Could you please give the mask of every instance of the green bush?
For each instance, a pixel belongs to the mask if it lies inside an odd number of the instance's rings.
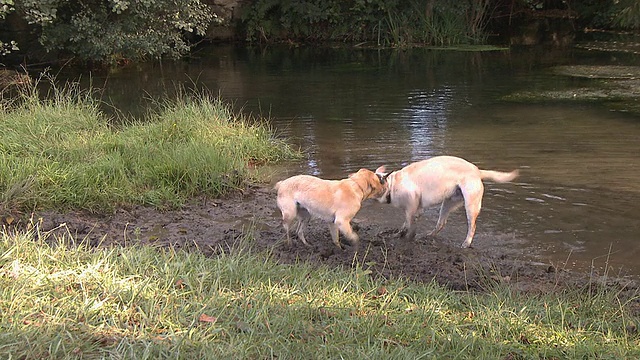
[[[0,0],[0,20],[4,20],[7,14],[11,12],[15,9],[13,0]],[[0,39],[0,55],[6,55],[12,51],[19,50],[16,41],[12,40],[5,42]]]
[[[66,51],[84,60],[112,63],[121,61],[160,57],[165,55],[175,57],[182,55],[190,50],[190,45],[184,36],[188,34],[203,35],[214,17],[210,8],[199,0],[153,0],[139,1],[117,0],[24,0],[15,6],[28,22],[39,27],[41,44],[49,51]]]

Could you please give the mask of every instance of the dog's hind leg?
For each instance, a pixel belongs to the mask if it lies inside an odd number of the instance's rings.
[[[470,247],[476,230],[476,221],[481,209],[484,187],[481,180],[470,182],[461,187],[462,192],[464,199],[466,213],[468,225],[468,229],[466,237],[461,247],[466,248]]]
[[[297,216],[296,204],[292,201],[288,201],[285,199],[277,198],[277,204],[281,211],[282,215],[282,224],[286,234],[287,245],[291,247],[292,243],[290,233],[290,228]]]
[[[286,218],[284,215],[282,224],[286,234],[286,241],[288,246],[292,246],[292,243],[290,235],[290,227],[293,221],[293,217],[292,219]]]
[[[310,246],[310,245],[306,240],[304,234],[304,229],[309,221],[311,217],[311,216],[308,211],[304,208],[298,205],[297,210],[298,210],[297,215],[298,220],[297,229],[297,233],[298,237],[305,245]]]
[[[448,217],[450,213],[456,210],[463,205],[464,201],[461,190],[458,187],[456,191],[451,197],[447,198],[442,202],[441,206],[438,220],[436,226],[433,231],[428,234],[428,236],[434,236],[440,232],[443,229],[447,222]]]

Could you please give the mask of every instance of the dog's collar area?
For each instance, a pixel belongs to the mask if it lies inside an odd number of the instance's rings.
[[[366,198],[367,198],[368,195],[364,188],[356,181],[352,179],[351,179],[362,192],[363,193],[363,197]]]
[[[384,176],[384,177],[387,183],[388,188],[389,187],[388,191],[386,195],[386,203],[389,204],[391,203],[391,190],[392,192],[391,186],[391,182],[388,177],[396,171],[392,171],[388,173]]]

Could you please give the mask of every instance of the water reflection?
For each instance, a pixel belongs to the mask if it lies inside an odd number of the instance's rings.
[[[437,149],[444,149],[444,141],[447,130],[447,117],[449,109],[452,105],[452,100],[454,97],[454,90],[448,87],[444,87],[427,92],[417,90],[409,93],[408,100],[408,105],[402,115],[406,122],[409,129],[409,145],[411,149],[411,156],[409,160],[401,165],[436,155],[433,151]]]

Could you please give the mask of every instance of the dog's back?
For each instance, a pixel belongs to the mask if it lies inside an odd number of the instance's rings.
[[[489,170],[481,170],[476,165],[461,158],[452,156],[438,156],[410,164],[402,170],[422,188],[431,188],[445,186],[460,185],[459,182],[470,176],[476,177],[485,180],[490,180],[499,183],[510,182],[519,176],[519,171],[505,172]]]
[[[274,186],[277,192],[277,204],[283,215],[283,225],[287,234],[287,242],[291,244],[289,230],[293,222],[300,217],[304,218],[297,226],[298,236],[303,243],[307,244],[303,233],[304,221],[310,216],[317,217],[329,222],[330,230],[333,242],[340,248],[338,231],[342,232],[353,244],[357,244],[358,236],[352,229],[350,223],[352,219],[360,209],[362,201],[378,196],[386,190],[385,182],[382,176],[366,169],[361,169],[357,172],[349,175],[348,179],[336,180],[326,180],[308,175],[299,175],[277,182]],[[382,174],[385,167],[378,168]]]
[[[415,223],[420,209],[440,204],[440,214],[435,228],[429,235],[436,235],[444,226],[450,213],[464,204],[467,216],[468,232],[462,247],[470,247],[475,230],[475,223],[481,207],[484,188],[482,180],[486,179],[501,183],[512,181],[519,175],[518,169],[511,172],[504,172],[489,170],[481,170],[475,165],[463,159],[452,156],[439,156],[410,164],[402,169],[389,175],[390,185],[390,192],[386,201],[405,210],[405,222],[399,234],[414,238],[416,229]]]
[[[325,180],[309,175],[297,175],[276,183],[274,187],[277,191],[277,203],[282,212],[286,209],[296,215],[298,208],[303,208],[312,215],[329,221],[333,215],[334,190],[331,189],[340,181],[336,180]]]
[[[306,196],[318,196],[315,194],[323,194],[330,193],[330,188],[335,184],[339,182],[339,180],[325,180],[309,175],[296,175],[278,182],[274,185],[274,189],[278,192],[279,196],[286,195],[294,198],[298,198],[298,195],[302,193],[307,194]]]

